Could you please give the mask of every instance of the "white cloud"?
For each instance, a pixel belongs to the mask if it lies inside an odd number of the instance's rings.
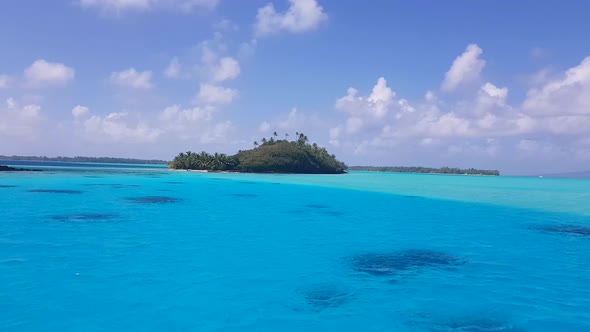
[[[213,109],[209,107],[201,108],[197,107],[189,109],[183,109],[178,105],[174,105],[166,108],[162,111],[159,118],[165,123],[179,125],[184,125],[187,123],[206,122],[211,120],[213,116]]]
[[[266,121],[263,121],[259,126],[259,131],[265,133],[269,131],[271,127],[270,123]]]
[[[201,84],[199,93],[195,101],[197,103],[202,104],[213,105],[217,105],[228,104],[232,102],[237,95],[237,90],[209,84]]]
[[[280,137],[284,137],[292,139],[295,139],[295,132],[303,132],[310,137],[318,137],[328,124],[317,115],[312,113],[305,113],[298,110],[297,108],[293,107],[287,114],[279,116],[271,121],[264,121],[259,125],[258,130],[263,133],[272,132],[276,131]]]
[[[6,101],[6,105],[7,109],[14,109],[16,107],[16,103],[14,99],[15,98],[9,97]]]
[[[488,82],[484,85],[483,85],[481,89],[489,96],[493,98],[497,98],[503,102],[506,98],[508,93],[508,89],[504,87],[505,88],[499,88]]]
[[[257,20],[255,26],[255,31],[256,35],[261,36],[277,33],[282,30],[294,33],[309,31],[318,27],[323,21],[327,20],[327,16],[324,12],[322,7],[318,4],[316,0],[289,0],[290,6],[284,13],[280,13],[275,10],[274,5],[270,3],[263,7],[258,9]]]
[[[0,89],[5,88],[7,88],[9,85],[10,77],[6,75],[0,75]]]
[[[396,94],[387,84],[386,78],[380,77],[377,81],[372,90],[370,95],[366,96],[359,96],[358,90],[352,87],[347,90],[347,95],[338,99],[335,104],[335,108],[348,114],[348,119],[335,131],[339,133],[344,132],[350,134],[356,133],[373,128],[381,127],[384,119],[396,113],[399,118],[403,112],[412,112],[415,110],[406,99],[396,100],[395,98]]]
[[[219,143],[228,143],[230,134],[235,130],[233,124],[229,121],[214,123],[214,117],[215,109],[209,106],[184,109],[178,105],[173,105],[163,110],[158,117],[159,126],[170,136],[174,136],[182,140],[194,140],[202,144]]]
[[[239,26],[230,20],[226,19],[222,19],[213,25],[213,28],[217,31],[221,31],[234,32],[239,30]]]
[[[177,10],[185,12],[189,12],[197,8],[212,9],[218,4],[219,0],[79,0],[78,2],[82,7],[89,8],[95,8],[106,13],[114,13],[119,14],[124,12],[156,10],[160,9]]]
[[[134,124],[128,119],[128,113],[124,112],[113,112],[104,117],[93,115],[83,123],[87,139],[96,142],[113,142],[136,143],[148,143],[155,142],[162,133],[161,129],[152,127],[145,123],[140,121]]]
[[[86,116],[88,113],[89,115],[89,108],[84,106],[78,105],[74,107],[71,112],[74,117],[75,118],[77,119]]]
[[[341,98],[336,101],[336,108],[346,112],[354,116],[365,118],[365,117],[382,118],[388,114],[391,109],[396,94],[392,89],[387,86],[387,82],[384,77],[380,77],[372,90],[371,94],[367,97],[362,97],[358,96],[358,90],[352,87],[347,90],[347,95]],[[407,101],[401,103],[408,108]]]
[[[37,87],[55,85],[63,85],[74,78],[75,74],[75,70],[61,63],[54,63],[41,59],[36,61],[24,70],[24,75],[29,87]]]
[[[112,83],[120,86],[138,89],[150,89],[153,85],[151,81],[152,75],[152,71],[148,71],[138,72],[135,68],[131,68],[120,72],[113,72],[111,75],[111,81]]]
[[[547,82],[539,88],[534,88],[528,91],[526,100],[523,103],[522,107],[527,114],[540,116],[555,115],[590,115],[590,57],[586,57],[579,65],[569,69],[560,77]]]
[[[479,58],[483,51],[477,44],[470,44],[462,54],[455,59],[451,67],[447,72],[441,87],[443,91],[450,92],[455,90],[460,86],[471,83],[478,82],[480,78],[480,74],[485,65],[485,60]]]
[[[336,149],[340,149],[354,158],[355,154],[364,154],[376,156],[392,153],[397,156],[405,154],[408,160],[424,159],[439,162],[446,160],[474,166],[483,162],[501,162],[515,169],[522,168],[519,163],[526,160],[534,165],[533,160],[549,162],[551,155],[566,158],[563,163],[587,162],[590,157],[590,122],[590,56],[579,64],[529,90],[525,99],[520,105],[511,105],[508,100],[509,89],[487,82],[474,89],[467,89],[459,99],[447,101],[441,99],[429,90],[421,101],[410,101],[399,97],[387,87],[385,79],[379,79],[369,96],[363,96],[355,88],[350,88],[345,96],[336,100],[335,108],[344,112],[345,116],[337,125],[328,127],[329,143]]]
[[[171,61],[167,68],[165,69],[164,74],[166,77],[171,78],[179,78],[181,73],[182,66],[177,57],[174,57]]]
[[[240,64],[234,57],[227,55],[228,51],[228,45],[224,42],[222,33],[215,33],[214,38],[210,40],[206,40],[198,44],[196,48],[197,51],[200,55],[200,63],[197,65],[201,79],[210,82],[221,82],[234,79],[238,77],[241,71]]]
[[[8,148],[16,142],[9,138],[16,137],[23,140],[32,141],[37,139],[41,131],[40,129],[43,122],[43,117],[41,111],[41,106],[34,104],[28,104],[21,106],[11,97],[6,100],[6,108],[0,107],[0,148]],[[3,143],[7,143],[9,146],[3,146]]]
[[[240,73],[240,67],[238,61],[231,57],[224,57],[218,60],[220,61],[213,67],[212,74],[212,80],[219,82],[235,79]]]

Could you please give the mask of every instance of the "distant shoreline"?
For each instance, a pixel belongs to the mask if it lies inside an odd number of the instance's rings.
[[[141,159],[127,158],[105,157],[86,157],[82,156],[70,157],[66,157],[60,156],[56,157],[34,156],[15,156],[17,155],[10,156],[0,155],[0,160],[5,161],[26,161],[49,162],[62,162],[99,163],[112,163],[135,164],[160,164],[164,165],[167,164],[167,161],[154,159]]]
[[[393,166],[386,166],[382,167],[376,166],[350,166],[348,170],[365,171],[385,172],[398,173],[430,174],[453,175],[467,175],[490,176],[499,176],[500,172],[497,170],[483,170],[471,168],[467,169],[444,167],[439,168],[419,167]]]

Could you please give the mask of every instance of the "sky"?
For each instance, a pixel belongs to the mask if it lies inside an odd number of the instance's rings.
[[[280,137],[300,131],[350,165],[441,166],[498,169],[504,174],[536,174],[590,170],[590,26],[588,1],[484,1],[462,0],[439,1],[351,0],[7,0],[0,2],[0,155],[99,156],[170,159],[183,150],[232,153],[253,147],[253,142],[276,131]]]

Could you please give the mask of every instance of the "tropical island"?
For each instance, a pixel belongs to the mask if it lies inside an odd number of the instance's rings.
[[[364,171],[393,172],[400,173],[412,173],[435,174],[446,174],[469,175],[478,175],[495,176],[499,176],[500,174],[498,170],[481,170],[472,168],[466,169],[455,168],[445,167],[438,168],[420,167],[389,167],[367,166],[352,166],[348,168],[351,170]]]
[[[170,169],[185,170],[220,171],[252,173],[287,173],[310,174],[340,174],[345,173],[347,167],[344,163],[337,160],[335,155],[331,154],[324,148],[319,146],[315,143],[310,144],[307,136],[302,133],[296,133],[296,139],[292,141],[288,140],[289,135],[285,133],[285,139],[278,139],[278,135],[275,131],[270,138],[262,138],[261,143],[254,141],[254,148],[249,150],[241,150],[235,155],[229,155],[217,153],[211,154],[206,152],[196,153],[189,151],[178,155],[168,164]]]

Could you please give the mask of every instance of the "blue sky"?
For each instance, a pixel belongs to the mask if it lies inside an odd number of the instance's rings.
[[[505,175],[590,170],[590,57],[588,40],[590,4],[585,1],[385,1],[295,0],[234,1],[224,0],[11,0],[0,3],[0,154],[113,156],[169,159],[182,150],[232,152],[251,147],[253,141],[273,132],[305,132],[311,139],[328,148],[348,164],[450,166],[500,169]]]

